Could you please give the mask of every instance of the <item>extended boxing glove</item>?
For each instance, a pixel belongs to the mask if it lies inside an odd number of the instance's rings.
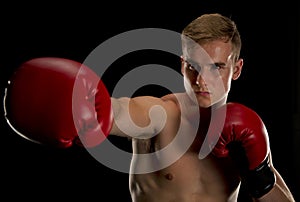
[[[240,166],[246,169],[241,174],[249,188],[250,193],[253,197],[258,198],[269,192],[273,187],[275,183],[275,175],[270,167],[269,156],[270,151],[268,134],[265,126],[259,115],[249,108],[241,104],[235,103],[228,103],[226,106],[226,116],[223,129],[218,141],[213,149],[213,154],[219,157],[224,157],[229,156],[238,157],[239,163],[243,162],[244,166]],[[240,157],[244,157],[244,159]]]
[[[22,64],[14,73],[8,83],[4,98],[4,108],[6,120],[13,130],[26,139],[39,143],[64,148],[70,147],[75,143],[89,147],[93,147],[101,143],[108,135],[112,126],[112,112],[110,96],[104,84],[96,74],[86,66],[78,62],[69,59],[50,57],[43,57],[30,60]]]

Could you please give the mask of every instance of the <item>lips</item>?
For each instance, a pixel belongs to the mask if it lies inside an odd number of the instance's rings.
[[[211,96],[211,92],[205,87],[197,85],[195,85],[194,87],[193,85],[193,90],[196,95],[204,96],[207,97]]]
[[[210,93],[207,91],[196,91],[194,92],[198,95],[205,96],[210,96]]]

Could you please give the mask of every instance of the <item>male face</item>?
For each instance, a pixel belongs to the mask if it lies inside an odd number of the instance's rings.
[[[231,81],[237,79],[240,75],[243,64],[243,60],[241,59],[236,62],[233,61],[232,47],[231,43],[227,43],[222,40],[216,40],[203,44],[202,46],[196,45],[190,49],[186,47],[183,51],[182,62],[182,72],[184,76],[184,82],[187,93],[196,99],[200,107],[209,107],[215,104],[225,104],[231,85]]]

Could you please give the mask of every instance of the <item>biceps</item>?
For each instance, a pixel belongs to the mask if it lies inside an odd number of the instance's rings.
[[[162,130],[165,124],[167,115],[163,107],[159,105],[154,104],[150,104],[144,99],[139,99],[135,100],[128,98],[120,98],[118,99],[112,98],[112,102],[114,117],[114,124],[113,128],[112,133],[117,133],[117,135],[128,136],[135,138],[140,138],[144,139],[151,138]]]

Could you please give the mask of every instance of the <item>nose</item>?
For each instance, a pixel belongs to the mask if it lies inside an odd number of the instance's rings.
[[[196,85],[199,86],[206,86],[206,83],[204,79],[202,74],[200,73],[202,72],[198,73],[198,75],[196,81]]]
[[[207,86],[207,84],[209,84],[213,82],[217,79],[218,75],[218,72],[215,72],[218,70],[213,70],[208,66],[209,67],[206,66],[202,67],[198,73],[196,80],[196,84],[199,86]]]
[[[211,74],[213,73],[205,66],[204,66],[200,69],[199,70],[197,77],[196,84],[199,86],[206,86],[208,82],[209,83],[210,81],[208,80],[213,79]]]

